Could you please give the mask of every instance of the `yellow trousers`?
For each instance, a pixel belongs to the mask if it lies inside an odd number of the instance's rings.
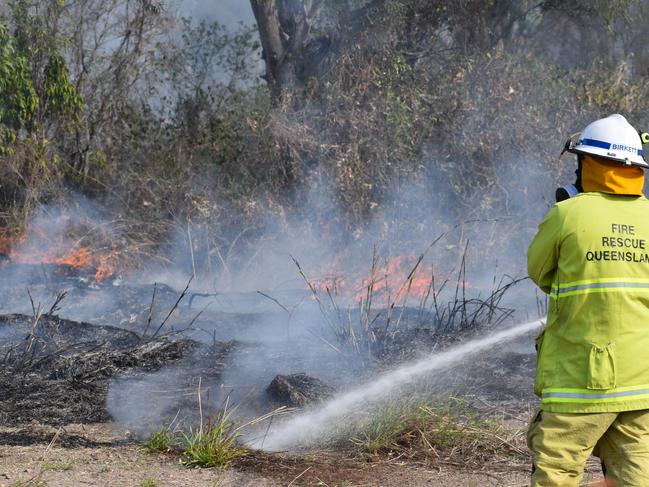
[[[606,466],[607,487],[649,487],[649,410],[614,413],[553,413],[545,411],[539,412],[530,425],[528,432],[528,445],[534,454],[533,458],[534,470],[531,483],[532,487],[579,487],[585,464],[591,453],[599,457]]]

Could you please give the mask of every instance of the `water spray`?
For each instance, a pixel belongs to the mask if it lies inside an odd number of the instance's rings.
[[[315,410],[303,413],[270,430],[269,434],[252,442],[253,447],[275,451],[288,449],[300,443],[303,439],[316,436],[336,421],[359,407],[385,398],[386,394],[398,387],[413,383],[421,376],[431,371],[444,368],[472,355],[484,350],[500,342],[511,340],[542,326],[545,322],[545,318],[522,324],[493,333],[486,337],[472,340],[398,368],[352,390],[331,399]]]

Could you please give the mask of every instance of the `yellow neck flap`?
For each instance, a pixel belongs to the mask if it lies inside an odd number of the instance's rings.
[[[599,192],[612,194],[635,195],[643,195],[642,191],[644,183],[644,170],[637,166],[626,166],[620,163],[586,155],[584,155],[582,163],[581,180],[584,192]]]

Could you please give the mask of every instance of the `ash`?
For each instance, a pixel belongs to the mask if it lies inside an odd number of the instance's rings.
[[[0,316],[0,421],[7,426],[36,422],[51,425],[116,421],[144,433],[173,421],[192,423],[216,413],[226,402],[236,408],[237,415],[248,418],[264,414],[280,406],[303,408],[316,404],[337,391],[345,391],[387,369],[471,337],[471,333],[441,332],[421,311],[406,309],[397,334],[362,353],[343,348],[319,311],[309,304],[308,293],[302,289],[273,295],[283,302],[306,302],[301,311],[289,314],[258,293],[211,293],[176,290],[166,285],[139,284],[126,281],[97,284],[70,273],[44,272],[40,266],[0,267]],[[532,400],[533,350],[529,336],[506,350],[484,353],[467,364],[459,364],[448,374],[439,373],[426,382],[428,388],[486,398],[492,402],[523,404]]]
[[[134,380],[171,365],[186,372],[176,377],[188,386],[192,385],[194,372],[210,379],[219,376],[231,347],[228,343],[219,343],[208,346],[179,336],[165,335],[148,340],[130,331],[108,326],[99,326],[62,319],[53,315],[42,315],[34,327],[34,317],[18,314],[0,315],[0,353],[3,358],[3,366],[0,370],[0,420],[4,424],[14,425],[36,421],[44,424],[59,425],[108,421],[112,419],[106,405],[111,379],[118,377]],[[182,394],[172,406],[192,408],[193,404],[184,405]]]

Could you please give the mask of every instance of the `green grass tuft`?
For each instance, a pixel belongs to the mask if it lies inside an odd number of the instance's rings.
[[[159,430],[152,433],[143,445],[144,450],[149,453],[163,452],[165,453],[171,451],[175,443],[175,439],[172,433],[167,430]]]
[[[225,412],[220,414],[217,420],[196,431],[190,428],[188,433],[182,432],[183,446],[183,462],[186,466],[195,467],[208,467],[225,468],[233,459],[247,455],[247,450],[239,446],[237,440],[239,436],[229,420],[229,414]]]

